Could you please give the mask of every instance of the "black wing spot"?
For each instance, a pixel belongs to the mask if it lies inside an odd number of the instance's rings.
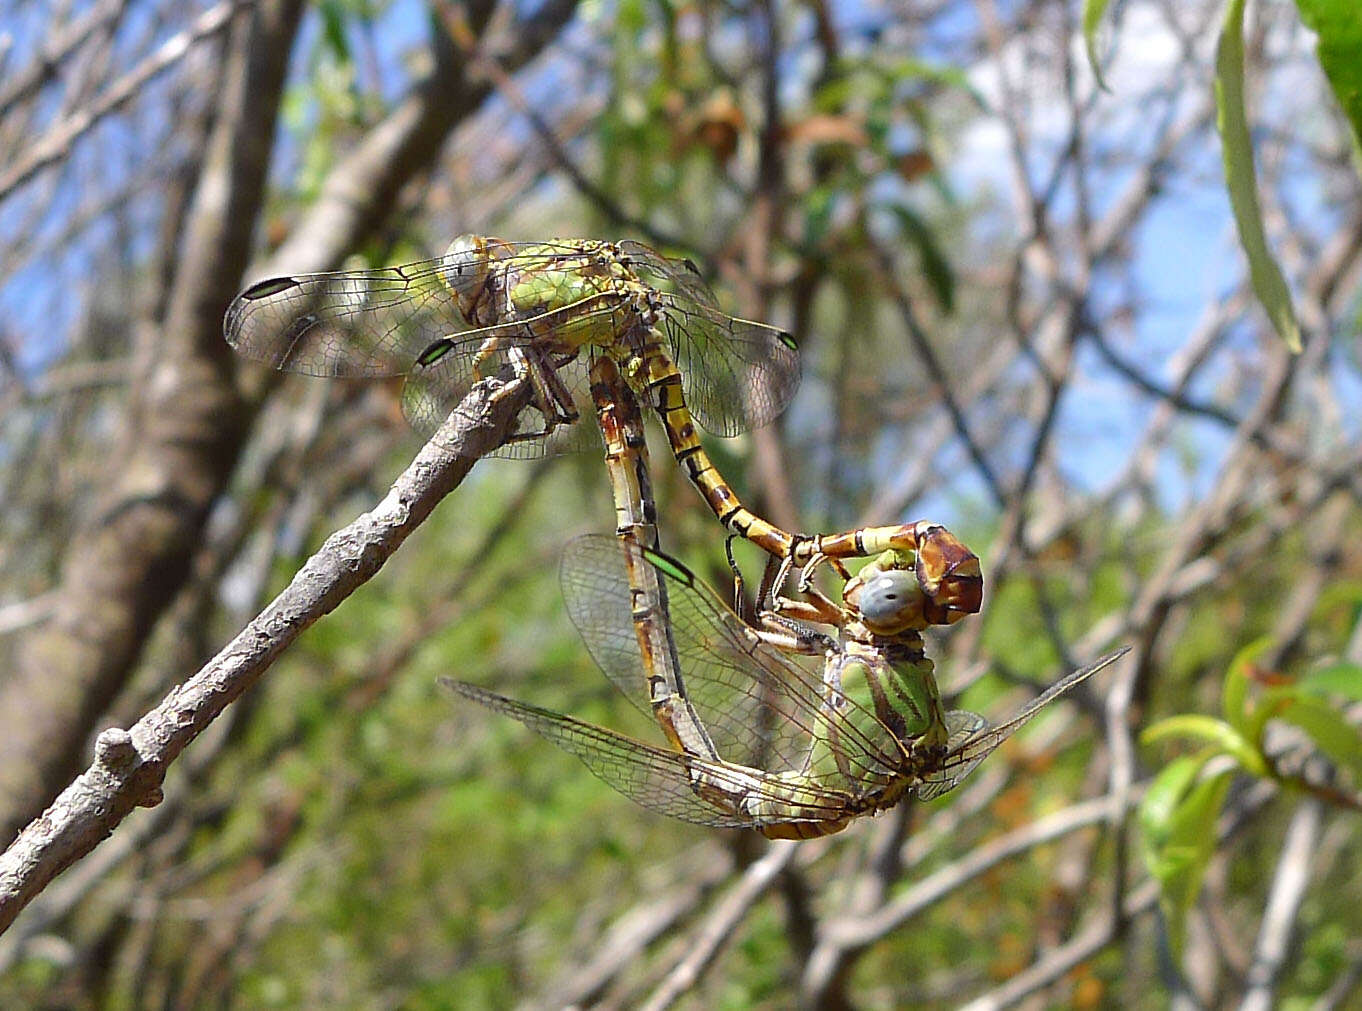
[[[417,357],[417,364],[423,367],[429,366],[438,361],[450,351],[454,344],[447,338],[433,343]]]
[[[291,277],[279,277],[265,280],[251,286],[241,293],[240,298],[254,300],[271,297],[298,285],[298,281]]]

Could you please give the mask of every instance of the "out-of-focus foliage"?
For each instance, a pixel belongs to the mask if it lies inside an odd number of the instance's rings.
[[[1248,259],[1254,290],[1278,333],[1294,352],[1301,351],[1299,328],[1289,289],[1279,266],[1269,250],[1257,194],[1257,183],[1244,96],[1245,79],[1243,25],[1245,0],[1229,0],[1216,54],[1216,96],[1226,182],[1242,246]]]
[[[1352,126],[1355,141],[1362,141],[1362,68],[1356,57],[1362,46],[1362,26],[1355,8],[1345,0],[1296,0],[1302,19],[1318,36],[1318,57],[1336,98]]]
[[[1266,638],[1239,651],[1225,676],[1222,698],[1223,719],[1198,714],[1172,715],[1144,729],[1140,739],[1147,745],[1180,738],[1202,746],[1194,755],[1175,758],[1156,775],[1140,807],[1146,864],[1161,886],[1172,947],[1181,954],[1186,915],[1197,898],[1204,873],[1215,852],[1215,827],[1235,769],[1261,779],[1273,778],[1298,788],[1311,789],[1309,781],[1279,772],[1267,748],[1266,731],[1270,719],[1297,726],[1320,754],[1327,757],[1347,779],[1332,797],[1335,801],[1357,795],[1362,785],[1362,732],[1345,718],[1339,703],[1362,703],[1362,666],[1341,661],[1312,670],[1299,679],[1284,682],[1255,666],[1255,661],[1272,646]],[[1229,759],[1233,767],[1209,771],[1207,767],[1220,755]]]
[[[594,452],[532,464],[485,460],[373,581],[316,626],[169,771],[163,806],[138,813],[44,893],[0,941],[0,1006],[635,1006],[680,986],[683,1006],[957,1007],[973,997],[1079,1007],[1162,1007],[1181,988],[1207,1007],[1240,1006],[1252,977],[1283,1004],[1356,1002],[1362,930],[1355,767],[1362,385],[1355,348],[1362,204],[1351,139],[1327,100],[1350,67],[1341,29],[1322,33],[1319,58],[1292,4],[1258,4],[1244,36],[1258,216],[1297,305],[1304,353],[1290,356],[1257,309],[1225,191],[1210,74],[1224,3],[662,4],[584,3],[528,63],[470,70],[453,104],[490,79],[488,93],[393,189],[331,266],[389,264],[440,252],[454,234],[632,236],[695,259],[729,311],[791,328],[801,344],[805,382],[779,426],[710,447],[721,470],[760,512],[809,532],[930,517],[947,524],[983,558],[985,611],[929,644],[950,703],[997,718],[1060,674],[1121,641],[1137,649],[1005,746],[947,798],[900,808],[793,851],[669,821],[635,808],[524,728],[441,696],[434,679],[455,676],[642,737],[655,732],[596,671],[564,614],[556,567],[565,540],[614,523],[604,471]],[[198,45],[0,207],[0,323],[5,409],[0,427],[0,660],[62,611],[63,564],[75,531],[111,520],[101,498],[151,425],[138,406],[176,364],[164,314],[224,81],[222,40]],[[99,720],[127,726],[223,645],[335,528],[372,506],[416,449],[392,385],[266,376],[224,353],[217,367],[239,369],[252,430],[189,550],[189,574]],[[353,156],[399,128],[427,71],[468,57],[435,30],[452,6],[396,1],[311,5],[290,58],[264,206],[251,220],[257,261],[227,286],[323,264],[273,260],[326,232],[309,211],[363,201]],[[47,134],[198,13],[164,3],[74,7],[114,18],[37,86],[41,101],[0,106],[0,153]],[[716,587],[729,584],[720,529],[657,441],[651,447],[664,544]],[[539,7],[466,4],[484,59],[507,61]],[[0,6],[0,83],[45,49],[32,4]],[[1307,804],[1322,808],[1304,864],[1282,846]],[[1099,90],[1082,52],[1100,19],[1113,38]],[[1279,958],[1261,941],[1270,897],[1291,943]],[[1190,743],[1184,752],[1137,747],[1141,727]]]
[[[1245,94],[1244,23],[1246,0],[1227,0],[1216,56],[1216,94],[1226,182],[1241,242],[1249,262],[1255,292],[1277,331],[1293,351],[1300,352],[1300,331],[1288,287],[1277,262],[1268,248],[1258,196]],[[1362,136],[1362,66],[1357,58],[1362,49],[1362,26],[1354,6],[1345,0],[1297,0],[1302,19],[1319,37],[1318,58],[1342,110],[1351,122],[1355,141]],[[1083,31],[1090,66],[1103,88],[1096,40],[1107,8],[1107,0],[1084,0]]]

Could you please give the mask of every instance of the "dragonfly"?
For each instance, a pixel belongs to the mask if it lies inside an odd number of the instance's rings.
[[[671,628],[688,701],[707,734],[707,750],[650,743],[462,681],[441,678],[446,689],[517,720],[577,758],[606,783],[649,810],[699,824],[753,829],[770,838],[808,839],[839,832],[860,817],[890,808],[910,795],[929,800],[955,788],[989,754],[1055,699],[1126,653],[1120,649],[1062,678],[1001,724],[993,727],[980,715],[960,710],[934,711],[939,699],[931,662],[918,647],[886,652],[870,628],[909,628],[922,619],[923,599],[913,597],[906,580],[889,578],[897,569],[881,568],[848,584],[844,625],[822,636],[763,631],[744,621],[682,563],[658,551],[590,535],[568,544],[560,575],[570,617],[607,678],[646,714],[650,707],[637,675],[641,661],[632,613],[634,599],[627,565],[649,566],[666,586]]]
[[[726,529],[801,570],[801,585],[816,566],[829,562],[848,578],[841,560],[915,548],[911,526],[893,525],[811,536],[787,532],[749,511],[712,462],[698,436],[697,426],[724,438],[768,424],[786,408],[800,382],[799,355],[792,335],[773,326],[726,315],[692,261],[667,257],[638,242],[576,239],[522,242],[465,234],[454,240],[442,256],[402,266],[275,277],[251,285],[233,300],[224,319],[225,339],[240,354],[280,370],[326,377],[403,377],[402,410],[414,429],[432,433],[477,381],[507,369],[531,382],[533,399],[498,455],[525,459],[583,446],[591,442],[591,427],[578,423],[588,408],[592,366],[606,358],[616,366],[618,385],[657,413],[676,461]]]

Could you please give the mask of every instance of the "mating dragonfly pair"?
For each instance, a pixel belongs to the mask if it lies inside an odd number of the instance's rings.
[[[771,837],[808,838],[839,831],[857,816],[891,807],[910,793],[928,799],[952,789],[987,755],[1049,702],[1121,655],[1122,650],[1068,675],[998,727],[974,713],[944,710],[921,633],[978,611],[983,591],[978,559],[944,528],[926,522],[809,536],[785,532],[747,509],[707,456],[694,424],[725,437],[766,424],[785,408],[799,384],[799,362],[793,339],[779,329],[726,315],[690,261],[670,259],[639,243],[579,240],[521,243],[464,235],[437,259],[386,269],[280,277],[257,283],[238,296],[227,313],[225,335],[237,352],[283,370],[323,376],[404,376],[403,413],[420,432],[433,432],[479,379],[508,374],[530,384],[531,400],[499,454],[525,458],[583,445],[593,431],[580,415],[596,413],[617,513],[616,538],[584,537],[567,546],[561,580],[571,618],[608,679],[658,723],[665,743],[651,744],[460,681],[441,679],[448,689],[520,721],[580,759],[607,783],[647,808],[704,825],[751,827]],[[761,581],[756,619],[746,622],[679,562],[660,552],[641,404],[656,412],[678,464],[732,536],[749,539],[780,564]],[[840,605],[818,590],[812,575],[827,564],[845,581]],[[852,557],[872,559],[853,577],[843,563]],[[781,592],[797,568],[797,598]]]

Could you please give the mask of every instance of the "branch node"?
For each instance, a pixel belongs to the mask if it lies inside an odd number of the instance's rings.
[[[119,727],[110,727],[99,734],[95,744],[95,755],[98,762],[110,770],[119,771],[130,767],[139,757],[131,735],[127,730]]]

